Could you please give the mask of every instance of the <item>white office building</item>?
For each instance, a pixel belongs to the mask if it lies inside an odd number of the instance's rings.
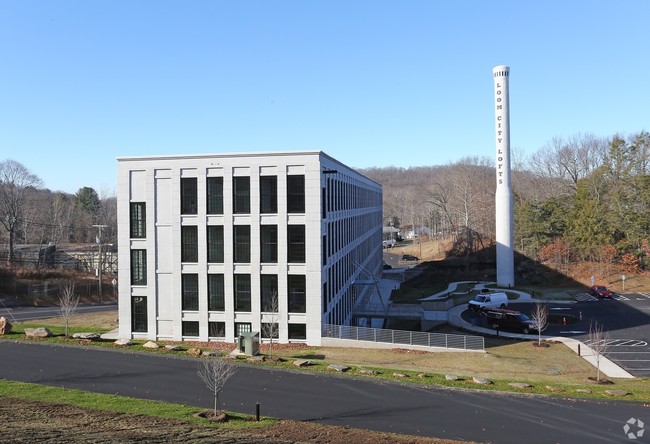
[[[118,159],[119,334],[123,338],[161,340],[234,341],[244,332],[260,332],[262,337],[273,335],[280,343],[303,342],[320,346],[322,327],[327,324],[348,325],[353,322],[352,309],[375,288],[353,283],[379,277],[382,266],[382,189],[380,185],[319,151],[302,152],[126,157]]]

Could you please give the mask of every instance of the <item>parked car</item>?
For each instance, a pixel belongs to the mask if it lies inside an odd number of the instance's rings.
[[[392,248],[395,247],[396,243],[397,242],[393,239],[389,239],[391,240],[383,240],[383,247],[384,249],[388,248]]]
[[[614,293],[604,286],[603,286],[596,285],[591,287],[590,292],[591,295],[601,298],[612,298],[614,294]]]
[[[418,261],[419,259],[419,258],[413,255],[409,254],[405,254],[403,255],[402,256],[402,260],[405,261]]]
[[[481,314],[485,316],[489,326],[495,329],[500,329],[517,331],[526,334],[532,331],[537,331],[538,329],[537,324],[525,314],[517,311],[498,308],[485,308],[481,310]]]
[[[502,292],[488,293],[483,292],[475,296],[474,299],[468,302],[468,307],[476,312],[484,308],[496,307],[501,308],[505,308],[508,304],[508,298],[506,294]]]

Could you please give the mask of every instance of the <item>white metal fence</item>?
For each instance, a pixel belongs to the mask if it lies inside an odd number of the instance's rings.
[[[432,333],[398,330],[383,329],[324,324],[322,332],[322,337],[339,339],[345,339],[386,343],[411,345],[429,347],[438,347],[456,349],[473,350],[484,351],[484,338],[481,336],[474,336],[450,334]]]

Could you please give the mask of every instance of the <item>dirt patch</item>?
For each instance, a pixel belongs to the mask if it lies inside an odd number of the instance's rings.
[[[294,421],[280,421],[272,426],[261,429],[239,429],[235,430],[203,426],[176,420],[169,420],[140,415],[116,413],[78,407],[12,398],[5,398],[0,409],[0,421],[3,439],[9,442],[70,443],[103,443],[108,444],[130,442],[165,443],[174,442],[193,443],[225,443],[242,444],[263,442],[268,443],[281,443],[374,444],[404,443],[421,444],[453,444],[461,441],[441,440],[369,431]]]

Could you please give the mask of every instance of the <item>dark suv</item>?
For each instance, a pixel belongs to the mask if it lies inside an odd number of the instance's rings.
[[[532,330],[537,331],[537,324],[526,315],[518,311],[496,308],[486,308],[481,311],[481,314],[484,315],[489,326],[495,329],[513,330],[527,334]]]

